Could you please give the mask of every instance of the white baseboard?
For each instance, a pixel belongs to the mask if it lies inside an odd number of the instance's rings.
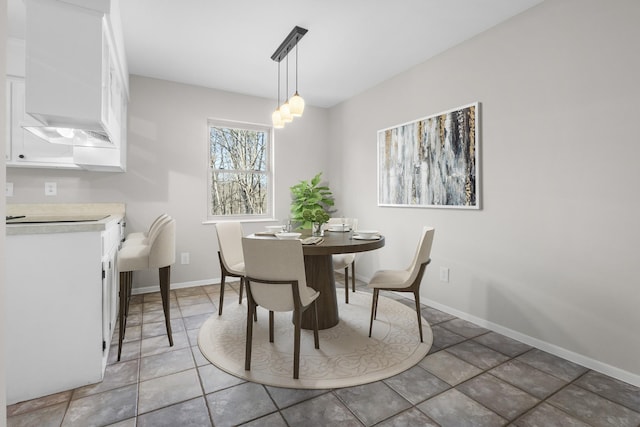
[[[434,308],[457,317],[524,343],[541,350],[591,369],[633,385],[640,387],[640,375],[629,372],[564,348],[510,329],[500,325],[455,309],[428,299],[422,299],[422,303]]]
[[[171,290],[193,287],[198,286],[202,286],[214,284],[218,284],[221,282],[221,278],[214,278],[210,279],[176,283],[171,283]],[[160,290],[159,284],[150,286],[142,287],[135,287],[131,290],[133,295],[144,294],[148,293],[159,292]],[[225,283],[231,283],[236,280],[232,280]]]

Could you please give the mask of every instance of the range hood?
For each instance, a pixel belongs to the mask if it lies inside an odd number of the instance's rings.
[[[25,78],[26,88],[25,111],[42,125],[27,125],[23,128],[48,142],[85,147],[117,148],[121,146],[123,114],[127,97],[123,83],[124,75],[116,50],[111,21],[110,8],[111,0],[74,1],[70,0],[25,0],[26,14],[26,69]]]
[[[58,144],[92,147],[115,148],[114,144],[111,140],[106,132],[102,131],[89,130],[76,128],[39,126],[24,126],[23,128],[28,131],[48,142]]]

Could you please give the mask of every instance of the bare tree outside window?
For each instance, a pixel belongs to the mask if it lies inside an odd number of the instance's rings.
[[[269,162],[270,128],[248,124],[216,122],[209,122],[209,159],[210,187],[208,217],[228,216],[245,217],[264,217],[270,215],[270,167]]]

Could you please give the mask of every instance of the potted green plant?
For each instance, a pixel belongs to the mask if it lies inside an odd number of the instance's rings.
[[[292,194],[291,211],[293,221],[299,224],[300,228],[307,229],[311,229],[314,222],[322,224],[326,223],[330,216],[330,209],[334,204],[333,194],[327,185],[321,185],[321,178],[322,172],[320,172],[309,181],[304,180],[295,185],[290,188]],[[305,211],[309,211],[308,212],[305,219]]]

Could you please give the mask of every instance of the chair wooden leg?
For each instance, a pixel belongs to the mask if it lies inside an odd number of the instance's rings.
[[[314,344],[316,349],[319,349],[319,334],[318,329],[317,308],[317,303],[315,299],[312,304],[313,304],[314,315],[313,316],[314,339]]]
[[[244,278],[241,277],[240,280],[239,297],[239,304],[243,303],[242,302],[243,295],[244,283]]]
[[[369,337],[371,337],[372,331],[372,326],[377,310],[377,305],[378,299],[379,289],[374,289],[373,292],[372,307],[371,311],[370,326],[369,333]]]
[[[247,297],[248,303],[247,314],[246,339],[245,362],[245,370],[250,370],[251,360],[252,334],[253,324],[251,320],[253,316],[253,311],[256,310],[247,285]]]
[[[222,270],[221,279],[220,289],[219,306],[219,315],[221,315],[223,310],[224,295],[225,285],[226,276],[223,268]]]
[[[274,312],[270,310],[269,313],[269,342],[273,343],[274,341]]]
[[[170,266],[159,268],[160,290],[161,294],[164,313],[166,329],[169,341],[170,346],[173,346],[173,342],[171,325],[170,316],[170,297],[169,293],[170,289]]]
[[[302,312],[299,308],[294,311],[294,315],[296,319],[294,327],[295,327],[294,344],[294,371],[293,378],[298,380],[299,376],[299,369],[300,347],[301,330],[302,316]]]
[[[122,346],[126,327],[125,316],[127,293],[127,284],[128,272],[120,272],[119,275],[119,329],[118,350],[117,361],[120,361],[121,355]]]
[[[350,267],[346,266],[344,271],[345,279],[345,303],[348,304],[349,302],[349,268]]]
[[[356,292],[356,285],[355,266],[355,258],[354,261],[353,260],[351,268],[352,280],[352,292]]]
[[[416,309],[418,324],[420,339],[421,342],[423,342],[423,336],[422,325],[420,307],[420,299],[419,290],[415,290],[414,292],[414,296],[416,307]]]

